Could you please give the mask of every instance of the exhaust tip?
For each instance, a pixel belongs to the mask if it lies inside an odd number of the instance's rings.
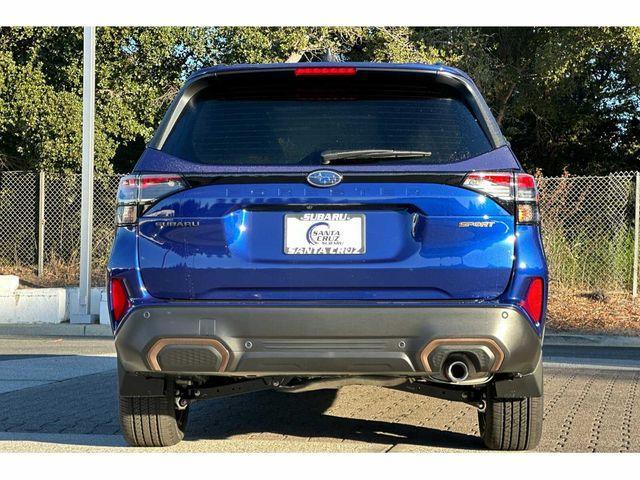
[[[460,360],[456,360],[446,364],[445,370],[444,374],[447,379],[452,382],[462,382],[466,380],[469,376],[469,368],[465,361]]]

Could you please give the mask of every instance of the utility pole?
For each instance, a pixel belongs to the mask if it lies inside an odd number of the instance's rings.
[[[93,209],[94,146],[95,92],[95,39],[96,27],[84,27],[83,79],[83,131],[82,154],[82,182],[81,215],[80,262],[79,295],[79,309],[77,314],[71,314],[71,323],[93,323],[97,316],[91,314],[91,269],[92,247]]]
[[[38,252],[37,257],[38,261],[37,272],[38,277],[42,277],[44,268],[44,243],[45,221],[45,174],[43,170],[39,170],[38,202]]]

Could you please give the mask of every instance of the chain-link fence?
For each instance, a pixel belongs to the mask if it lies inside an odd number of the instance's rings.
[[[631,289],[633,269],[635,173],[621,173],[604,176],[538,177],[545,249],[548,257],[551,279],[564,286],[584,290],[627,291]],[[24,282],[36,285],[76,285],[79,274],[81,176],[77,174],[65,176],[46,174],[42,180],[39,172],[0,172],[0,273],[14,273],[20,275]],[[115,205],[115,194],[120,175],[95,175],[94,196],[93,261],[93,284],[102,285],[104,280],[104,270],[111,246]],[[42,271],[38,272],[38,251],[42,251]],[[44,229],[39,229],[40,222],[44,222]]]
[[[38,174],[34,172],[21,172],[0,172],[0,265],[3,269],[7,266],[13,266],[17,268],[36,265],[38,248],[37,239],[38,213]]]
[[[0,273],[16,273],[27,284],[50,286],[77,285],[79,276],[80,234],[81,174],[62,175],[34,172],[0,172]],[[120,175],[96,175],[94,183],[93,260],[93,283],[101,286],[104,282],[104,271],[111,245],[115,207],[115,195]],[[42,270],[38,271],[38,252],[42,252]]]
[[[552,280],[563,286],[587,290],[618,291],[631,290],[633,272],[635,188],[636,172],[626,172],[602,176],[580,176],[542,177],[538,179],[544,244]]]

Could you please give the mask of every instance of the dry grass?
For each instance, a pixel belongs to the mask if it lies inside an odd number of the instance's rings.
[[[627,335],[640,335],[640,297],[634,300],[630,293],[623,292],[615,293],[598,291],[588,292],[568,289],[552,284],[550,288],[547,318],[547,327],[554,331]]]
[[[49,288],[58,287],[77,286],[79,282],[79,269],[78,262],[68,263],[53,260],[45,264],[43,275],[39,277],[36,268],[29,266],[22,266],[0,267],[0,275],[5,274],[17,275],[20,279],[20,288]],[[104,268],[94,268],[92,274],[92,285],[97,287],[104,286],[106,274]]]

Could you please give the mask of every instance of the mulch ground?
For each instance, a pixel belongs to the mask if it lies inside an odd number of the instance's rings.
[[[630,293],[589,292],[565,289],[551,284],[550,289],[547,316],[547,328],[554,331],[590,333],[597,334],[640,335],[640,297],[634,299]]]

